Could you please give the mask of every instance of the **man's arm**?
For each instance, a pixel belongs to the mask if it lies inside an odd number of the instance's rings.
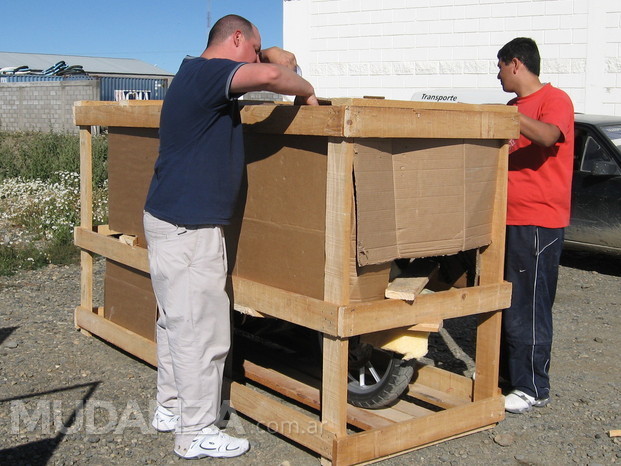
[[[280,65],[257,63],[249,63],[240,67],[233,76],[230,89],[231,93],[241,93],[264,90],[287,95],[293,95],[301,97],[307,105],[319,105],[314,93],[314,89],[310,83],[294,72]]]
[[[552,147],[562,136],[560,129],[554,124],[547,123],[531,118],[520,113],[519,115],[520,123],[520,132],[527,138],[535,143],[545,147]]]
[[[232,93],[240,93],[264,90],[281,94],[297,96],[296,102],[301,101],[309,105],[318,105],[317,99],[314,93],[314,89],[310,83],[294,72],[297,64],[295,55],[277,47],[272,47],[261,52],[260,57],[262,63],[249,63],[242,66],[238,69],[233,77],[230,89]]]
[[[297,65],[297,60],[294,54],[278,47],[272,47],[263,50],[259,53],[260,63],[269,63],[282,65],[291,70],[295,72]]]

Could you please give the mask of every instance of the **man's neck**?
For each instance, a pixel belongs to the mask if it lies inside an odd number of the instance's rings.
[[[524,83],[516,93],[518,97],[523,98],[521,97],[526,97],[538,91],[543,88],[545,84],[541,83],[538,77],[535,77],[535,79],[530,80]]]

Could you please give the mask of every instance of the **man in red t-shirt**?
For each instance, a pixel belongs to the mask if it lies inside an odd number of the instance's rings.
[[[564,228],[569,224],[573,162],[574,128],[574,112],[572,102],[565,92],[539,80],[540,56],[536,43],[530,38],[516,38],[505,45],[498,53],[498,77],[505,92],[514,92],[517,96],[508,103],[518,107],[520,123],[520,138],[510,142],[507,210],[506,277],[513,285],[511,307],[503,311],[501,350],[501,374],[512,387],[505,399],[505,410],[515,413],[523,413],[548,404],[550,386],[548,373],[552,340],[552,309],[556,292],[559,265],[564,236]]]

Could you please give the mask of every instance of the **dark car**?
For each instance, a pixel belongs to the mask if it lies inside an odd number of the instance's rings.
[[[571,223],[566,230],[565,246],[569,249],[579,249],[621,254],[621,117],[575,114],[575,152],[572,194]]]

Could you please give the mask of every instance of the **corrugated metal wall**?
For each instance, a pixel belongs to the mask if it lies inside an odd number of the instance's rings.
[[[115,97],[115,91],[125,91],[125,99],[162,100],[166,93],[168,86],[168,79],[145,78],[109,77],[101,77],[101,100],[106,101],[112,101],[117,100]],[[148,95],[148,99],[144,98]]]
[[[168,79],[148,78],[108,77],[74,76],[49,76],[27,75],[9,76],[0,76],[0,83],[25,82],[59,82],[73,80],[96,79],[100,81],[100,100],[105,101],[113,101],[118,99],[115,96],[122,94],[124,99],[137,99],[162,100],[166,93],[168,86]],[[126,91],[120,93],[116,91]]]

